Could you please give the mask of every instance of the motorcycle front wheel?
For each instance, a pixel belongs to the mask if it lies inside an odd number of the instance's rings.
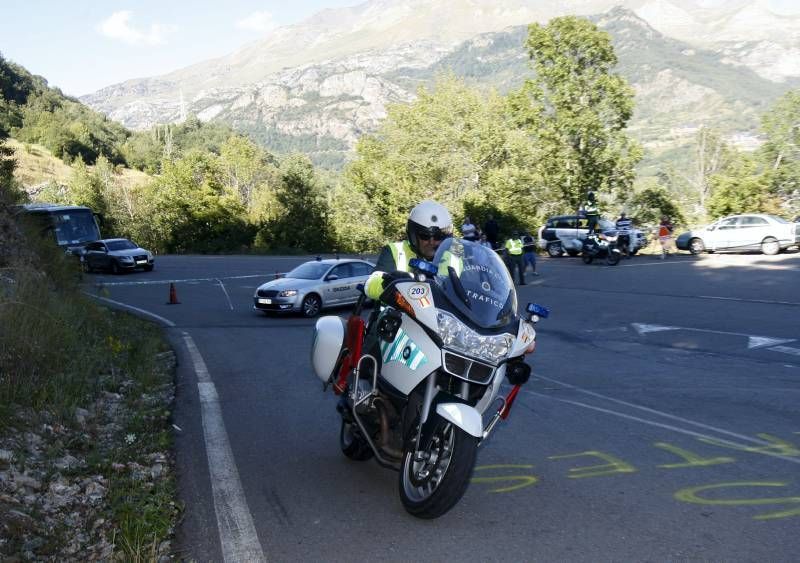
[[[423,451],[408,451],[404,453],[399,482],[399,491],[404,508],[411,514],[419,518],[430,519],[437,518],[451,509],[460,499],[467,489],[475,464],[478,445],[478,439],[446,421],[440,420],[428,447]]]
[[[583,252],[582,255],[582,259],[585,264],[591,264],[593,260],[593,256],[587,252]]]
[[[609,250],[606,260],[608,265],[613,266],[617,264],[620,260],[620,253],[615,252],[611,250]]]

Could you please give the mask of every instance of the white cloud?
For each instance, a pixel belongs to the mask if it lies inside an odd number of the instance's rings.
[[[275,28],[276,24],[271,13],[264,11],[257,11],[238,21],[236,25],[238,28],[260,32],[266,32]]]
[[[172,25],[164,25],[156,23],[150,25],[149,29],[145,31],[138,29],[130,24],[130,20],[132,16],[132,12],[128,11],[120,11],[114,13],[109,17],[98,25],[97,29],[102,35],[115,40],[119,40],[132,45],[160,45],[166,43],[166,37],[171,33],[175,32],[177,28]]]

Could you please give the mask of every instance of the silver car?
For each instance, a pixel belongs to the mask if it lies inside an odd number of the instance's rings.
[[[133,271],[140,268],[150,272],[154,267],[154,258],[153,254],[127,239],[121,238],[114,239],[104,239],[91,242],[86,244],[80,257],[84,270],[90,272],[97,270],[108,270],[115,274],[122,273],[128,271]]]
[[[549,256],[554,257],[562,256],[565,251],[570,256],[576,256],[581,252],[583,241],[588,234],[588,219],[577,215],[563,215],[548,218],[545,225],[538,230],[538,245],[540,249],[546,250]],[[629,233],[630,241],[630,251],[633,256],[648,244],[647,236],[639,229],[631,228]],[[597,230],[603,232],[616,230],[616,223],[601,217],[597,225]]]
[[[677,249],[688,250],[693,254],[699,254],[705,251],[711,252],[722,251],[759,251],[768,255],[778,254],[782,250],[800,244],[800,224],[792,223],[774,215],[764,214],[744,214],[725,217],[704,228],[683,233],[676,238]]]
[[[356,287],[360,284],[364,284],[374,268],[374,264],[360,259],[327,259],[307,262],[288,272],[284,277],[265,283],[258,287],[254,295],[254,308],[265,312],[299,312],[307,317],[315,317],[325,307],[353,304],[358,300],[360,293]]]

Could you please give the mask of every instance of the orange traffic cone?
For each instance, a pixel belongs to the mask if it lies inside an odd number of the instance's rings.
[[[175,286],[175,284],[170,282],[169,300],[167,304],[180,304],[180,303],[177,298]]]

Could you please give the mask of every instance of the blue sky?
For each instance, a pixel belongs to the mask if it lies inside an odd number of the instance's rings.
[[[357,5],[364,0],[127,0],[71,0],[4,0],[0,9],[0,52],[5,57],[46,78],[50,84],[70,95],[79,96],[127,79],[163,74],[197,62],[231,53],[246,43],[260,39],[271,27],[297,23],[323,9]]]
[[[127,79],[164,74],[200,61],[231,53],[243,45],[260,38],[272,27],[297,23],[323,9],[357,5],[365,0],[108,0],[4,0],[0,20],[0,53],[46,79],[69,95],[79,96]],[[763,0],[778,13],[799,13],[798,0]],[[726,0],[698,0],[702,3],[718,5]]]

